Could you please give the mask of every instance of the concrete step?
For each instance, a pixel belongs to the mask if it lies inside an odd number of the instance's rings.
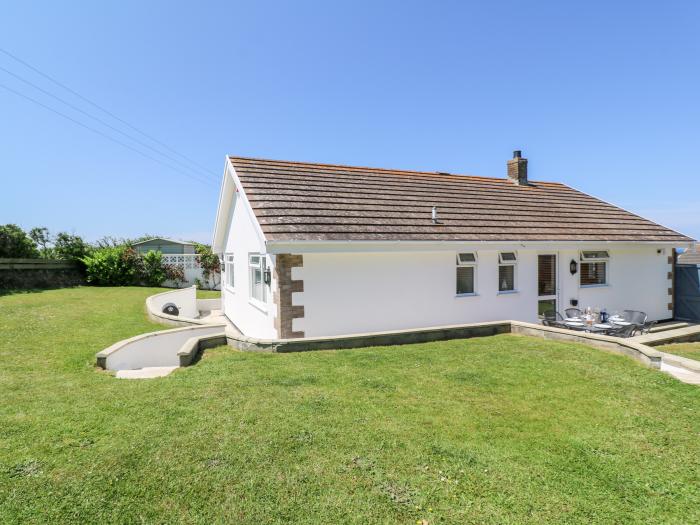
[[[676,329],[688,327],[690,323],[682,322],[666,322],[668,323],[663,323],[656,326],[650,330],[650,333],[657,333]]]
[[[684,368],[663,362],[660,368],[661,371],[666,373],[685,383],[695,385],[700,385],[700,373]]]

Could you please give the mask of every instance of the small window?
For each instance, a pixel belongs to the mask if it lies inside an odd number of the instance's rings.
[[[259,254],[249,254],[249,274],[250,296],[253,299],[262,302],[266,302],[266,294],[264,282],[265,258]]]
[[[476,261],[476,257],[474,253],[459,253],[457,257],[457,264],[468,264],[475,263]]]
[[[587,251],[581,252],[580,277],[580,286],[584,287],[589,286],[599,286],[608,284],[608,265],[609,253],[606,251]]]
[[[224,270],[226,283],[230,288],[234,288],[234,255],[226,254],[224,260]]]
[[[516,271],[517,256],[515,252],[499,252],[499,263],[498,288],[499,292],[511,292],[516,290],[516,285],[515,281]]]
[[[581,254],[581,261],[609,259],[609,255],[608,251],[582,251]]]
[[[459,295],[471,295],[475,294],[475,283],[476,261],[476,257],[474,253],[459,253],[457,256],[456,281],[456,293]]]

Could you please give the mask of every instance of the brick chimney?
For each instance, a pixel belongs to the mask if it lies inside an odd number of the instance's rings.
[[[507,161],[507,175],[510,180],[519,185],[528,185],[527,166],[527,158],[522,158],[520,149],[513,152],[513,159]]]

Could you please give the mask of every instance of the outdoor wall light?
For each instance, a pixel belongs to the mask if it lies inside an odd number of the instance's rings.
[[[263,277],[264,279],[264,283],[269,286],[271,283],[271,272],[270,268],[266,268],[264,271]]]
[[[574,275],[577,273],[577,268],[578,264],[577,263],[573,258],[570,263],[570,272],[573,276]]]

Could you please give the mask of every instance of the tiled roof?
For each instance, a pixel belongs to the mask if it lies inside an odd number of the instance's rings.
[[[520,186],[510,180],[430,172],[408,171],[233,157],[229,157],[265,235],[271,241],[359,240],[460,241],[667,241],[685,243],[692,240],[683,235],[559,183],[533,181],[527,186]],[[433,224],[430,213],[433,206],[437,206],[438,224]]]
[[[679,255],[677,259],[677,264],[695,264],[700,265],[700,251],[694,252],[687,251],[684,253]]]

